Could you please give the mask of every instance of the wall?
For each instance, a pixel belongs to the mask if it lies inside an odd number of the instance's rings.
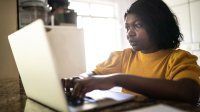
[[[182,32],[184,37],[184,41],[181,44],[180,48],[184,49],[194,54],[200,58],[200,20],[199,22],[200,18],[199,12],[200,8],[200,0],[164,0],[171,8],[172,10],[176,15],[178,19],[180,26],[181,32]],[[198,63],[200,66],[200,59],[198,59]]]
[[[0,79],[13,78],[18,78],[18,72],[12,55],[10,47],[8,42],[8,38],[7,36],[11,33],[15,31],[16,31],[17,27],[17,15],[16,0],[0,0],[0,15],[1,13],[0,20]]]

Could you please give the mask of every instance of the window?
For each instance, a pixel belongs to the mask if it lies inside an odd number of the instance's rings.
[[[84,32],[85,49],[86,61],[86,70],[89,71],[93,70],[97,64],[103,61],[108,58],[109,54],[113,51],[119,50],[121,46],[120,45],[120,34],[119,23],[116,18],[115,15],[115,9],[116,11],[115,3],[95,3],[94,1],[90,2],[78,1],[71,1],[70,4],[69,8],[73,9],[77,12],[78,16],[77,21],[77,25],[79,28],[83,28]]]

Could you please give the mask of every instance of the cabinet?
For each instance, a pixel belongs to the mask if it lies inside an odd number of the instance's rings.
[[[10,47],[8,41],[8,35],[16,31],[17,29],[17,4],[16,0],[0,0],[0,15],[1,13],[0,20],[0,79],[4,79],[13,78],[17,79],[19,75],[14,60]]]
[[[199,12],[200,8],[200,0],[196,1],[190,3],[191,19],[192,36],[193,41],[196,45],[195,44],[195,48],[193,52],[198,58],[198,63],[200,66],[200,20],[199,22],[200,18]]]
[[[200,42],[200,20],[199,22],[200,18],[200,12],[199,14],[200,8],[200,1],[198,1],[190,3],[191,18],[191,23],[192,33],[192,37],[194,42]]]
[[[174,12],[177,17],[179,24],[181,32],[184,36],[184,43],[188,43],[192,42],[191,35],[191,30],[190,26],[191,28],[190,20],[189,5],[190,4],[183,4],[185,5],[181,5],[176,7],[172,7],[173,12]]]

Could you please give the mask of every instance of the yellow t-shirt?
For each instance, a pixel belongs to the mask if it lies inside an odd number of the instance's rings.
[[[145,54],[139,51],[137,52],[134,51],[130,48],[126,49],[122,50],[124,51],[118,51],[111,53],[110,57],[105,61],[104,62],[97,65],[95,70],[93,71],[97,74],[103,74],[101,75],[116,73],[121,73],[134,75],[149,78],[154,78],[172,80],[177,80],[185,78],[191,79],[195,81],[200,85],[200,78],[199,80],[200,72],[200,67],[197,65],[196,60],[197,62],[197,57],[193,55],[186,51],[178,49],[176,50],[162,50],[152,53]],[[123,92],[129,93],[133,93],[129,91],[124,89],[123,88]]]

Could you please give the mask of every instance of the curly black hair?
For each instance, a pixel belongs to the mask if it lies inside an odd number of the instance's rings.
[[[159,49],[175,49],[179,47],[180,43],[183,39],[183,36],[180,31],[178,24],[177,18],[166,4],[161,0],[136,0],[127,11],[124,16],[125,19],[128,14],[133,14],[139,18],[144,24],[144,27],[147,32],[149,35],[151,40],[155,42],[155,43]]]

